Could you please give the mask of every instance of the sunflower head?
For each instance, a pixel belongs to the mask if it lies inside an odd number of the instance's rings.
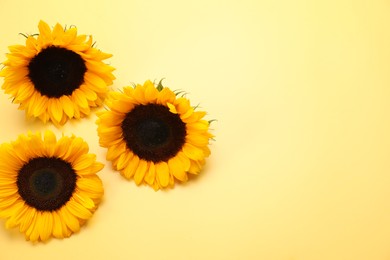
[[[157,87],[151,81],[147,81],[142,85],[137,85],[133,87],[125,87],[122,92],[110,92],[106,103],[108,107],[107,111],[99,112],[97,121],[100,146],[108,148],[107,159],[111,161],[115,170],[119,170],[125,178],[134,180],[137,185],[148,184],[156,190],[174,186],[175,181],[184,182],[188,180],[188,174],[198,174],[210,153],[208,146],[209,140],[212,136],[209,132],[209,122],[202,118],[207,114],[202,111],[197,111],[190,105],[190,101],[183,97],[179,97],[167,87],[163,87],[160,82]]]
[[[43,139],[41,133],[24,135],[20,135],[16,141],[9,143],[5,143],[0,146],[0,217],[7,219],[6,228],[19,227],[20,232],[24,233],[27,240],[36,241],[45,241],[51,237],[62,238],[69,237],[73,232],[78,232],[80,228],[93,214],[101,200],[103,193],[102,183],[96,173],[103,168],[103,164],[96,162],[96,155],[88,153],[88,145],[80,138],[74,136],[70,137],[63,136],[58,141],[52,132],[46,130]]]
[[[39,34],[26,36],[25,45],[10,45],[7,60],[3,63],[4,67],[0,72],[0,76],[4,77],[3,90],[13,98],[13,102],[19,104],[19,109],[26,110],[26,117],[38,117],[44,122],[51,121],[57,125],[63,125],[71,118],[79,118],[89,115],[91,108],[101,106],[111,84],[115,78],[111,72],[115,69],[102,61],[112,56],[93,47],[92,36],[78,35],[76,27],[64,29],[60,24],[56,24],[52,30],[45,22],[39,21]]]

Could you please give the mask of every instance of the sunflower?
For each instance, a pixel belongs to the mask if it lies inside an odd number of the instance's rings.
[[[190,105],[190,101],[183,97],[179,97],[168,88],[161,85],[161,80],[157,88],[151,81],[147,81],[142,85],[138,85],[134,87],[124,87],[123,92],[110,92],[106,103],[109,109],[99,112],[97,121],[98,127],[99,142],[102,147],[108,148],[106,158],[112,162],[114,169],[120,171],[125,178],[134,180],[137,185],[148,184],[156,190],[174,186],[175,180],[182,182],[188,181],[188,174],[198,174],[210,153],[208,146],[209,140],[212,136],[209,132],[209,121],[204,120],[205,112],[197,111]]]
[[[3,63],[4,67],[0,72],[0,76],[4,78],[3,88],[6,93],[12,96],[13,102],[19,104],[19,109],[25,110],[28,118],[37,117],[46,122],[50,120],[57,125],[64,125],[70,117],[78,119],[89,114],[92,107],[101,106],[110,86],[115,78],[112,73],[114,68],[102,62],[113,55],[104,53],[93,47],[92,36],[78,35],[75,27],[64,29],[60,24],[56,24],[52,31],[46,22],[40,21],[38,26],[39,34],[26,36],[26,45],[14,45],[9,47],[10,53],[7,54],[7,60]]]
[[[6,224],[7,229],[19,226],[20,232],[24,233],[27,240],[36,241],[45,241],[51,237],[62,238],[69,237],[73,232],[78,232],[80,228],[93,214],[101,200],[103,193],[102,183],[96,173],[103,168],[103,164],[96,162],[94,154],[88,154],[88,144],[80,138],[73,136],[69,137],[63,136],[57,141],[55,135],[49,131],[45,131],[43,138],[41,133],[34,134],[20,135],[17,140],[10,143],[5,143],[0,146],[0,217],[7,219]]]

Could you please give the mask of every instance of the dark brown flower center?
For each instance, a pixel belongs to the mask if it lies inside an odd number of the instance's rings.
[[[17,184],[19,194],[28,205],[38,210],[45,211],[53,211],[59,209],[69,201],[75,189],[77,176],[70,163],[58,158],[52,157],[38,157],[33,159],[32,159],[21,168],[18,173]]]
[[[142,159],[155,162],[166,161],[175,156],[181,149],[185,142],[186,128],[179,115],[171,113],[168,108],[162,105],[154,104],[148,104],[146,105],[138,105],[128,113],[122,123],[123,136],[129,149],[130,149]]]
[[[35,89],[45,96],[58,98],[64,95],[71,95],[74,90],[80,87],[80,86],[84,81],[84,75],[87,70],[85,63],[79,54],[78,54],[65,48],[51,46],[44,49],[31,60],[28,66],[29,73],[28,76],[34,85]]]

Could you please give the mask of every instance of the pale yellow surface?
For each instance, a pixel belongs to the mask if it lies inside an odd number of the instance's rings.
[[[194,105],[200,103],[201,107],[209,112],[209,119],[219,119],[213,125],[216,141],[211,144],[212,155],[200,177],[172,190],[156,192],[146,186],[138,187],[132,182],[124,180],[105,160],[105,149],[99,148],[94,115],[85,120],[73,121],[58,130],[51,124],[25,121],[24,111],[19,111],[4,93],[0,91],[0,142],[7,142],[28,131],[51,129],[58,134],[75,134],[86,139],[91,149],[106,166],[99,174],[104,183],[105,191],[104,201],[89,223],[80,232],[65,240],[52,239],[47,244],[26,242],[18,230],[5,230],[4,221],[0,220],[0,259],[224,259],[307,260],[390,260],[390,1],[316,0],[280,1],[243,0],[231,1],[201,0],[195,1],[159,0],[111,1],[72,0],[64,1],[0,0],[0,51],[2,61],[8,45],[25,43],[19,32],[35,33],[40,18],[51,24],[77,25],[79,33],[92,34],[99,49],[115,55],[108,61],[116,68],[113,88],[117,89],[130,83],[165,77],[165,84],[173,88],[186,90]]]

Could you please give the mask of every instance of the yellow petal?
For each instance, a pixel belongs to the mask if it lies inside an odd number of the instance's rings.
[[[140,160],[138,156],[137,155],[133,155],[132,159],[129,161],[128,165],[124,168],[122,172],[124,176],[128,179],[130,179],[134,175]]]
[[[183,153],[185,152],[179,151],[177,155],[176,156],[181,162],[185,171],[189,171],[188,170],[190,167],[190,159]]]
[[[186,156],[191,159],[196,160],[200,160],[204,158],[204,156],[203,151],[199,148],[191,144],[187,143],[185,143],[183,147],[183,151]]]
[[[77,218],[69,212],[66,206],[63,206],[60,210],[59,212],[62,219],[66,224],[69,229],[74,232],[78,232],[80,228],[80,224]]]
[[[54,26],[52,34],[54,39],[53,45],[58,45],[63,44],[63,43],[62,39],[64,34],[64,30],[62,26],[58,23]]]
[[[51,237],[53,229],[53,218],[51,212],[45,211],[44,210],[41,214],[41,220],[39,221],[40,225],[40,239],[43,241],[45,241]]]
[[[168,107],[170,112],[174,114],[176,114],[179,112],[175,109],[177,108],[172,104],[168,102],[166,104]]]
[[[99,124],[99,128],[103,128],[103,126],[120,126],[125,116],[123,113],[117,113],[113,111],[105,111],[107,112],[99,113],[98,116],[100,120],[101,120]]]
[[[19,195],[15,195],[17,196],[14,196],[3,198],[0,199],[0,214],[3,213],[5,213],[6,209],[10,208],[12,204],[13,205],[19,198]],[[7,214],[3,217],[6,218],[8,217],[8,214]]]
[[[169,187],[173,187],[175,183],[175,179],[173,175],[171,173],[169,176]]]
[[[51,115],[51,119],[56,122],[60,122],[62,118],[63,114],[63,110],[61,106],[61,104],[59,100],[55,98],[51,98],[50,100],[49,98],[49,108],[48,108]]]
[[[106,84],[103,79],[102,79],[94,73],[86,72],[84,76],[84,78],[86,82],[93,91],[96,91],[100,92],[106,90],[107,85]],[[99,62],[98,67],[101,67],[101,65]],[[89,66],[89,64],[88,66],[89,60],[87,63],[87,67]]]
[[[113,126],[111,127],[102,127],[99,129],[99,133],[101,136],[112,135],[117,136],[118,138],[122,137],[122,132],[123,134],[122,128],[119,126]]]
[[[17,189],[16,185],[12,185],[15,187],[11,187],[1,188],[0,191],[0,198],[11,196],[17,193]]]
[[[88,102],[86,98],[84,93],[81,90],[77,89],[72,93],[72,98],[74,103],[76,104],[81,108],[85,108],[89,107],[88,104]]]
[[[201,172],[202,164],[204,164],[204,160],[200,161],[201,162],[197,161],[191,160],[191,165],[188,171],[189,173],[194,174],[199,174],[200,170]]]
[[[56,146],[56,137],[52,131],[46,130],[44,134],[44,139],[46,155],[49,157],[51,157],[55,154],[54,153]]]
[[[184,114],[188,112],[190,109],[191,111],[190,101],[188,99],[181,97],[176,100],[177,108],[177,109],[180,114]]]
[[[146,86],[145,95],[146,100],[147,100],[152,103],[154,103],[157,99],[158,95],[158,91],[155,87],[153,83],[150,81],[146,81],[148,82],[145,82],[144,86]]]
[[[173,103],[176,97],[176,95],[168,88],[163,88],[159,93],[158,100],[157,98],[157,103],[165,105],[168,103]]]
[[[84,207],[88,209],[93,209],[95,206],[95,204],[92,199],[82,193],[78,192],[74,192],[73,196],[76,201]]]
[[[101,189],[97,189],[94,191],[87,191],[76,187],[76,192],[77,192],[81,194],[85,197],[87,197],[91,199],[94,202],[95,206],[99,204],[104,193],[104,190],[102,186]]]
[[[149,184],[150,185],[152,185],[154,182],[156,177],[155,166],[154,162],[150,162],[149,167],[149,169],[148,169],[144,178],[145,182]]]
[[[73,118],[75,112],[74,109],[74,104],[69,97],[70,96],[64,95],[60,97],[60,102],[64,112],[69,118]]]
[[[143,86],[138,85],[135,89],[133,95],[134,93],[134,98],[141,104],[147,104],[148,102],[145,97],[144,89]]]
[[[186,136],[186,142],[188,142],[196,146],[203,147],[208,145],[209,139],[208,137],[200,134],[195,134],[197,133],[191,134],[191,133]]]
[[[92,91],[91,89],[87,87],[88,86],[84,84],[82,85],[81,85],[79,89],[83,92],[87,100],[89,100],[93,101],[97,99],[97,95],[96,92]]]
[[[28,149],[29,147],[26,146],[26,143],[18,138],[18,142],[14,144],[14,152],[17,157],[24,162],[28,162],[30,158],[31,157],[28,157],[29,150]],[[26,151],[27,148],[28,151]]]
[[[84,154],[79,157],[75,159],[75,160],[72,164],[73,168],[77,171],[80,171],[85,169],[89,167],[94,163],[96,159],[96,155],[94,154]]]
[[[20,226],[19,228],[20,232],[25,233],[28,229],[33,223],[33,221],[35,218],[36,213],[36,209],[35,208],[31,208],[29,207],[25,213],[22,220],[21,221]]]
[[[60,217],[56,211],[54,211],[52,212],[53,222],[53,236],[57,238],[62,238],[64,237],[62,227],[62,221]]]
[[[6,187],[7,186],[15,187],[16,186],[17,178],[16,169],[15,172],[12,172],[5,169],[0,169],[0,186]],[[2,198],[0,196],[0,206],[1,204],[1,200]],[[11,173],[12,175],[8,174]]]
[[[92,217],[92,213],[86,208],[74,200],[71,199],[66,205],[66,206],[70,213],[79,218],[82,219],[86,220]]]
[[[204,146],[203,148],[202,146],[203,153],[204,151],[204,156],[207,157],[211,154],[211,152],[208,146]]]
[[[39,38],[44,38],[42,39],[46,42],[51,42],[53,40],[52,37],[51,30],[48,24],[41,20],[38,25],[39,31]]]
[[[27,205],[23,205],[23,206],[18,209],[18,210],[14,212],[6,222],[6,228],[9,229],[18,226],[23,220],[24,216],[26,212],[29,208]]]
[[[18,45],[14,45],[8,46],[8,50],[9,49],[11,53],[18,53],[22,52],[27,48],[23,45],[17,44]]]
[[[115,145],[119,145],[123,140],[121,136],[106,134],[102,134],[99,132],[98,131],[99,136],[99,144],[103,147],[109,147]],[[97,130],[99,131],[101,130]]]
[[[134,93],[134,88],[132,87],[124,87],[123,90],[126,95],[130,97],[133,97]]]
[[[32,94],[25,102],[20,105],[19,109],[25,109],[26,111],[26,116],[29,117],[33,116],[33,110],[36,103],[37,99],[39,99],[40,94],[36,92],[33,92]],[[24,107],[21,106],[24,105]]]
[[[65,220],[61,213],[61,209],[59,210],[56,211],[56,212],[59,218],[60,218],[60,222],[62,231],[62,236],[64,237],[68,237],[73,233],[71,229],[69,229]]]
[[[37,221],[39,217],[40,213],[40,212],[37,211],[36,214],[33,215],[33,220],[32,218],[31,224],[27,230],[25,234],[27,239],[33,242],[37,241],[39,238],[39,229],[37,228],[38,224]]]
[[[156,173],[159,184],[163,187],[167,187],[169,183],[169,168],[167,163],[165,162],[160,162],[155,165],[156,169]]]
[[[134,179],[135,183],[138,185],[142,183],[144,177],[148,167],[148,162],[144,160],[140,160],[139,164],[135,172]]]
[[[32,95],[34,91],[34,87],[32,86],[33,85],[29,83],[27,84],[20,85],[20,87],[17,94],[15,98],[15,101],[23,101],[32,96]]]
[[[187,123],[186,125],[187,129],[189,132],[194,131],[207,131],[209,127],[209,123],[205,120],[199,120],[199,121],[192,123]]]
[[[161,188],[157,181],[156,181],[151,185],[154,190],[157,191]]]
[[[126,152],[128,153],[122,153],[119,157],[116,167],[117,170],[121,170],[125,168],[133,157],[132,153]]]
[[[94,178],[90,177],[92,178],[79,178],[77,179],[76,186],[80,189],[90,193],[99,193],[103,191],[103,189],[101,181],[99,178]]]
[[[38,45],[37,39],[32,36],[29,36],[26,40],[26,45],[27,49],[29,49],[34,52],[41,51],[39,50],[37,45]]]
[[[48,104],[48,98],[46,96],[38,95],[37,94],[38,98],[37,97],[36,102],[34,104],[33,110],[32,112],[35,117],[37,117],[46,111]]]
[[[73,110],[74,108],[74,116],[73,116],[74,118],[79,119],[81,116],[81,114],[79,106],[75,105],[74,104]],[[73,101],[72,102],[73,104]]]
[[[65,159],[67,159],[63,157],[69,152],[69,151],[72,140],[72,138],[70,138],[63,136],[58,141],[55,146],[55,149],[54,154],[56,157]]]
[[[168,162],[169,169],[175,178],[183,182],[187,181],[188,179],[187,175],[184,169],[184,166],[179,158],[176,157],[172,157]]]
[[[0,164],[5,163],[8,169],[10,167],[14,169],[19,169],[24,163],[18,155],[13,151],[15,149],[14,148],[11,144],[7,143],[3,143],[1,147],[2,147],[3,152],[2,157],[0,161]],[[1,189],[0,192],[1,194]]]
[[[82,170],[77,170],[77,174],[81,176],[84,176],[91,175],[95,174],[104,168],[104,164],[97,162],[95,162],[87,168],[81,169]]]
[[[191,116],[193,114],[194,110],[195,109],[191,108],[190,109],[185,112],[186,113],[180,114],[181,121],[182,120],[183,122],[187,122],[185,120]]]
[[[37,118],[42,119],[40,120],[44,123],[48,122],[51,117],[48,113],[44,113],[38,116],[40,117]],[[59,123],[55,122],[53,123],[56,125]]]
[[[88,153],[89,149],[88,145],[82,138],[76,137],[78,138],[73,138],[71,143],[67,151],[67,153],[61,158],[63,159],[71,162],[74,161],[83,154],[84,154]]]
[[[117,158],[122,154],[125,153],[130,153],[126,151],[126,146],[125,142],[122,142],[122,143],[115,145],[112,146],[108,148],[106,157],[107,159],[107,160],[111,161]]]
[[[34,229],[33,229],[30,237],[31,241],[38,241],[44,228],[45,223],[43,219],[43,212],[41,211],[37,211],[36,217],[35,220]]]
[[[116,101],[112,103],[111,108],[113,111],[121,113],[127,113],[131,111],[134,108],[135,102],[133,103],[127,102],[123,100],[116,100]]]

